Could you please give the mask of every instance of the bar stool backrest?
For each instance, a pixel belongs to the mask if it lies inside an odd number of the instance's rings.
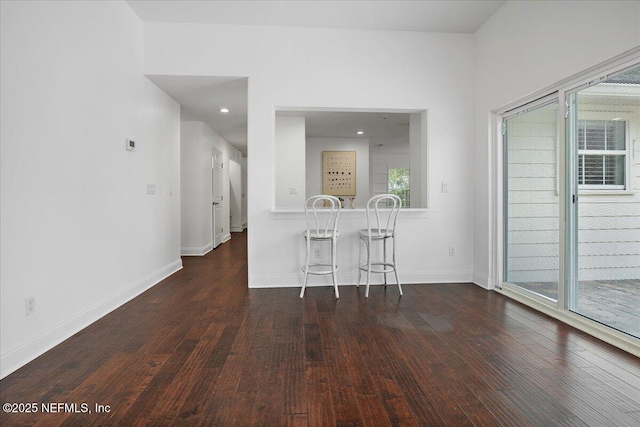
[[[305,203],[305,214],[307,225],[307,235],[319,238],[328,238],[332,237],[334,231],[338,230],[338,223],[341,206],[340,200],[337,197],[329,195],[316,195],[307,199]]]
[[[392,194],[381,194],[373,197],[368,201],[366,209],[367,219],[367,227],[369,235],[375,234],[379,237],[392,237],[395,232],[398,217],[402,204],[400,197]]]

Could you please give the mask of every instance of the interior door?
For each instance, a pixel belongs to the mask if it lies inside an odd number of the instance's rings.
[[[212,219],[213,247],[215,248],[221,244],[224,231],[222,219],[223,185],[223,169],[222,156],[220,152],[214,149],[212,152]]]

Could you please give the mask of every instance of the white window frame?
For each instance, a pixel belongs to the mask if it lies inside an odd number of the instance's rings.
[[[578,149],[578,156],[588,155],[603,156],[623,156],[624,160],[624,181],[622,185],[604,184],[578,184],[578,189],[581,191],[589,191],[626,190],[629,188],[630,180],[630,134],[629,120],[620,120],[625,123],[625,136],[624,138],[625,150],[600,150]],[[591,121],[616,122],[612,120],[594,119],[585,119],[585,122]]]

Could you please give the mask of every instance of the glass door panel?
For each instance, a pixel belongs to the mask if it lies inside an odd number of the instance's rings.
[[[559,227],[558,164],[558,128],[557,124],[558,102],[554,102],[533,108],[504,120],[504,172],[505,242],[504,277],[506,282],[550,300],[557,301],[558,295],[559,265]]]
[[[638,67],[615,77],[585,88],[569,96],[572,107],[568,118],[571,180],[571,193],[578,196],[570,207],[573,239],[570,257],[572,261],[568,290],[568,309],[588,318],[640,338],[640,71]]]

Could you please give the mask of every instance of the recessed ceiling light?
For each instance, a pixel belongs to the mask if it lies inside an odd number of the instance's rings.
[[[229,109],[227,108],[220,108],[220,110],[219,111],[223,113],[228,113],[229,111]]]
[[[359,135],[363,135],[364,133],[364,131],[357,131],[358,136]]]

